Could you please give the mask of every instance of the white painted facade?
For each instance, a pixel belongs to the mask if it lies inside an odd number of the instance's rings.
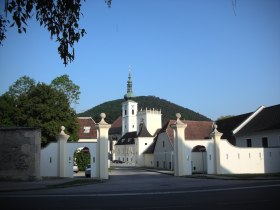
[[[144,156],[143,152],[150,146],[153,141],[153,137],[139,137],[135,139],[136,154],[135,159],[135,164],[138,166],[144,166],[145,164]]]
[[[154,151],[154,167],[163,169],[172,170],[174,169],[174,149],[166,132],[165,132],[158,134],[157,140]]]
[[[112,155],[114,160],[120,160],[127,163],[132,164],[139,166],[144,166],[146,161],[144,157],[143,152],[151,145],[153,141],[153,137],[148,137],[138,136],[141,129],[140,126],[145,125],[148,131],[152,135],[154,135],[156,131],[162,127],[162,115],[160,111],[153,109],[147,109],[138,111],[138,103],[132,100],[134,96],[132,92],[132,85],[131,76],[129,72],[127,88],[127,94],[125,94],[125,100],[122,104],[122,135],[113,147],[114,151]],[[121,144],[122,137],[126,134],[133,132],[137,133],[133,136],[134,140],[134,143],[129,142],[130,138],[125,144]],[[149,160],[151,165],[152,160]]]
[[[146,108],[145,110],[140,110],[137,114],[137,126],[138,130],[141,123],[144,122],[150,134],[154,135],[157,130],[157,129],[162,128],[162,117],[161,110],[149,109]]]
[[[219,174],[233,174],[238,173],[236,174],[249,173],[273,173],[280,172],[280,148],[244,148],[236,147],[232,145],[226,140],[222,139],[219,144],[220,150],[220,169]]]
[[[144,157],[144,166],[150,168],[154,168],[154,155],[152,154],[145,154]]]
[[[135,151],[135,145],[130,144],[128,145],[115,145],[115,154],[116,160],[120,160],[124,162],[126,162],[130,164],[135,163],[136,152]]]
[[[241,147],[248,147],[248,141],[252,142],[251,143],[251,147],[263,147],[263,139],[265,139],[266,137],[267,141],[268,147],[280,147],[280,130],[278,129],[276,130],[272,130],[255,133],[251,134],[243,135],[236,135],[236,146]]]
[[[138,131],[137,130],[137,117],[138,107],[138,103],[132,100],[128,100],[122,103],[122,135],[123,135],[128,132]]]

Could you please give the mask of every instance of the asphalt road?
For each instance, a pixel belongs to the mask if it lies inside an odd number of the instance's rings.
[[[173,209],[237,209],[279,209],[280,180],[228,180],[206,179],[175,177],[168,175],[136,169],[129,169],[119,169],[110,171],[110,180],[103,183],[65,188],[49,189],[26,191],[3,193],[0,194],[0,200],[1,208],[8,209]]]

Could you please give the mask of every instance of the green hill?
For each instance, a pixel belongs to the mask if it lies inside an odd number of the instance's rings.
[[[176,113],[181,113],[181,119],[189,120],[206,121],[210,121],[210,119],[198,113],[191,110],[175,104],[163,99],[153,96],[140,96],[134,98],[134,101],[138,102],[138,110],[144,109],[149,108],[147,109],[152,109],[161,110],[163,123],[164,123],[171,119],[176,119]],[[84,112],[78,114],[79,117],[92,117],[96,122],[100,122],[100,113],[106,113],[106,122],[110,123],[110,124],[120,116],[121,116],[121,112],[122,102],[126,101],[123,99],[118,99],[116,100],[110,101],[103,103],[88,110]]]

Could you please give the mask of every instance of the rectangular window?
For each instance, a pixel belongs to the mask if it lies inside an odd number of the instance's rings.
[[[127,110],[125,110],[125,115],[127,115]]]
[[[132,109],[132,115],[134,115],[134,109]]]
[[[157,167],[159,167],[159,161],[157,161]]]
[[[162,143],[164,149],[165,145],[165,142],[164,141]]]
[[[252,147],[252,143],[251,139],[246,139],[247,143],[247,147]]]
[[[85,126],[84,129],[84,131],[82,132],[86,133],[90,133],[90,128],[92,127]]]
[[[262,146],[265,148],[269,147],[268,146],[268,141],[267,137],[263,137],[262,140]]]

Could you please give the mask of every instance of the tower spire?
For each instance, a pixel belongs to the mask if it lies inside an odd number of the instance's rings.
[[[129,66],[129,71],[127,85],[127,92],[124,96],[124,99],[127,100],[134,98],[134,95],[132,90],[132,86],[131,71],[131,66]]]

